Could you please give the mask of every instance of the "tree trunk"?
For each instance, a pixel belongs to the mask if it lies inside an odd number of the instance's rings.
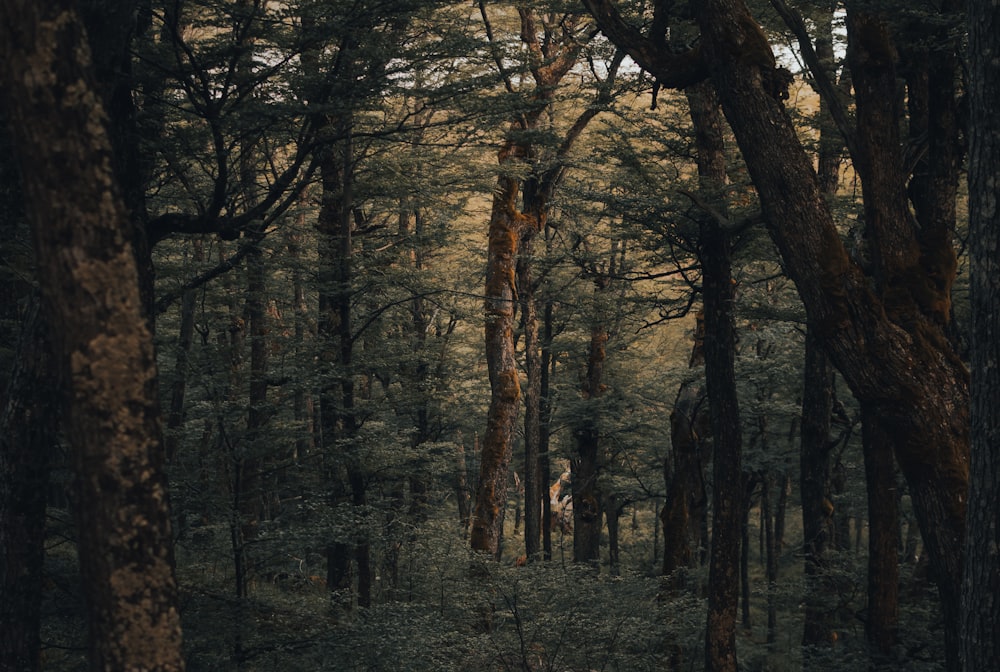
[[[683,573],[674,575],[679,570],[696,567],[700,560],[691,550],[703,546],[702,525],[706,513],[707,503],[702,457],[706,438],[711,432],[707,401],[703,387],[687,381],[680,386],[670,417],[672,455],[665,460],[664,469],[667,496],[660,516],[664,529],[663,550],[663,574],[668,590],[680,589],[686,581]],[[693,347],[689,367],[704,366],[704,310],[697,313]]]
[[[533,81],[526,107],[511,121],[504,144],[497,156],[501,171],[494,192],[488,234],[488,253],[485,289],[485,350],[491,391],[486,430],[483,437],[476,505],[470,538],[472,549],[499,557],[503,515],[507,494],[507,481],[521,392],[514,346],[514,318],[518,295],[516,286],[517,262],[521,240],[544,230],[551,197],[563,173],[563,152],[569,149],[596,113],[596,109],[585,112],[565,135],[555,165],[542,170],[531,164],[537,150],[525,136],[538,129],[543,114],[548,110],[557,86],[577,61],[581,44],[567,33],[555,35],[545,26],[546,59],[534,60],[542,49],[534,12],[529,6],[518,8],[521,27],[520,39],[532,57],[530,70]],[[497,55],[499,73],[510,93],[514,88],[502,59]],[[531,175],[523,181],[515,174],[519,162],[528,163]],[[484,4],[479,4],[491,40],[492,31]],[[562,19],[567,26],[576,24],[580,17],[570,14]],[[518,209],[519,196],[523,196],[523,210]]]
[[[861,402],[870,404],[896,439],[897,459],[909,483],[931,561],[938,577],[945,617],[949,669],[954,669],[962,543],[964,537],[965,493],[968,476],[968,374],[937,326],[920,312],[918,301],[939,296],[916,297],[927,285],[927,277],[918,271],[919,249],[899,230],[886,231],[880,250],[891,256],[893,275],[883,299],[873,293],[861,270],[848,259],[806,156],[779,101],[762,86],[761,70],[747,61],[731,60],[732,38],[738,35],[746,42],[769,50],[764,40],[748,30],[752,20],[739,0],[713,0],[703,5],[699,15],[711,57],[732,66],[716,69],[714,81],[759,193],[773,237],[804,302],[811,326]],[[903,276],[913,276],[914,283],[908,287]]]
[[[550,397],[551,391],[551,382],[555,369],[556,360],[552,352],[553,324],[553,302],[546,299],[543,316],[543,335],[540,356],[540,410],[539,463],[539,483],[542,499],[542,554],[544,560],[552,560],[552,518],[551,501],[547,489],[551,479],[551,472],[549,452],[550,440],[550,426],[552,406]],[[551,244],[548,230],[546,228],[546,245]]]
[[[804,660],[812,659],[814,647],[829,645],[833,628],[832,611],[829,607],[829,596],[833,593],[827,573],[828,567],[827,553],[830,549],[833,508],[829,491],[830,468],[829,463],[830,451],[833,445],[830,438],[832,403],[832,374],[826,356],[811,333],[807,332],[802,409],[800,469],[800,487],[803,522],[803,549],[805,580],[803,643]]]
[[[25,3],[8,0],[0,4],[0,44],[3,79],[33,227],[39,276],[49,324],[73,325],[73,329],[53,329],[53,349],[61,370],[78,491],[77,515],[81,569],[87,598],[91,669],[179,670],[184,669],[167,491],[163,467],[163,450],[152,338],[146,322],[127,214],[112,171],[111,145],[105,127],[107,119],[96,94],[84,32],[71,3]]]
[[[598,482],[602,461],[600,438],[599,410],[597,406],[604,390],[603,378],[608,334],[603,322],[592,325],[587,364],[582,394],[586,409],[582,423],[575,431],[576,453],[571,463],[572,470],[574,561],[591,563],[596,566],[600,558],[600,541],[602,525],[602,495]]]
[[[167,463],[172,462],[176,456],[179,446],[185,418],[185,402],[190,352],[193,341],[197,291],[190,288],[183,293],[180,308],[180,323],[176,354],[174,379],[170,387],[170,401],[165,434],[165,449]],[[203,261],[202,247],[200,241],[194,241],[194,261],[198,262]]]
[[[508,473],[512,452],[512,444],[521,393],[514,348],[515,270],[521,225],[525,218],[515,210],[519,188],[513,177],[502,174],[498,180],[498,190],[494,193],[488,239],[488,256],[485,293],[485,348],[491,391],[491,397],[481,449],[479,478],[470,538],[472,549],[497,556],[501,535],[502,509],[506,506]],[[500,155],[501,164],[505,162],[510,152],[509,146]]]
[[[709,402],[714,450],[713,459],[713,509],[706,640],[706,670],[713,672],[737,672],[735,640],[736,612],[738,603],[740,531],[742,502],[741,429],[734,368],[735,352],[735,333],[733,312],[734,292],[730,270],[729,241],[717,223],[703,225],[700,237],[700,257],[702,261],[706,336],[705,344],[706,384]]]
[[[6,390],[8,397],[0,419],[0,562],[0,669],[15,672],[35,672],[40,669],[41,640],[40,636],[46,515],[46,502],[51,456],[57,444],[58,406],[55,399],[53,362],[45,326],[39,313],[37,296],[33,296],[22,326],[13,372]]]
[[[970,116],[969,182],[970,221],[969,240],[970,248],[972,315],[971,363],[973,378],[971,486],[968,517],[969,529],[963,587],[963,610],[961,622],[963,671],[970,672],[995,668],[1000,657],[1000,565],[997,561],[997,549],[1000,544],[1000,523],[997,512],[1000,499],[1000,455],[996,452],[1000,427],[1000,369],[995,365],[1000,359],[1000,303],[996,281],[1000,274],[1000,208],[997,204],[996,176],[1000,173],[1000,119],[995,112],[1000,102],[1000,68],[995,57],[1000,51],[1000,6],[985,0],[969,0],[970,78],[968,89]]]
[[[749,572],[750,527],[749,523],[753,497],[753,492],[756,486],[755,480],[747,474],[744,480],[744,498],[742,510],[740,556],[740,588],[741,624],[745,631],[752,632],[751,604],[751,588]]]
[[[775,517],[772,505],[772,499],[771,495],[774,482],[773,474],[764,474],[761,483],[761,517],[763,525],[764,536],[767,619],[766,641],[769,653],[773,653],[773,647],[777,638],[777,610],[775,593],[777,580],[778,566],[778,554],[775,529]]]
[[[898,541],[899,535],[898,496],[895,480],[895,468],[892,456],[892,442],[882,429],[878,419],[862,409],[862,427],[866,478],[868,493],[869,543],[868,548],[868,592],[865,634],[876,668],[880,659],[888,659],[897,640],[899,605]]]
[[[526,555],[529,561],[537,559],[540,552],[542,491],[539,456],[541,433],[541,357],[534,281],[532,277],[533,258],[532,253],[533,236],[529,234],[522,238],[517,266],[517,286],[521,309],[521,324],[524,336],[524,348],[526,382],[524,393],[525,416],[524,421],[524,539]]]

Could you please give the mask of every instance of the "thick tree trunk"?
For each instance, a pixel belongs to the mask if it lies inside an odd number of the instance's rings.
[[[969,85],[970,133],[969,172],[971,293],[972,301],[972,470],[968,517],[969,529],[963,588],[963,610],[961,622],[963,671],[970,672],[995,668],[1000,657],[1000,564],[997,560],[997,550],[1000,545],[1000,454],[996,451],[1000,440],[1000,370],[1000,293],[996,284],[1000,275],[1000,208],[997,201],[997,176],[1000,172],[1000,117],[996,112],[1000,99],[1000,65],[996,59],[1000,49],[1000,6],[987,0],[969,0],[969,60],[971,64]]]
[[[153,346],[142,303],[127,214],[113,175],[111,147],[105,128],[107,119],[96,94],[85,35],[72,3],[27,3],[10,0],[0,3],[0,65],[33,226],[40,282],[50,324],[73,325],[72,329],[53,330],[53,349],[63,377],[75,471],[79,485],[77,508],[81,568],[87,599],[92,669],[183,670],[178,594],[175,577]]]
[[[865,624],[865,633],[874,667],[878,668],[880,661],[888,660],[897,641],[899,613],[899,580],[898,549],[899,531],[898,498],[891,439],[884,433],[878,419],[862,408],[862,435],[868,498],[868,573],[867,618]]]
[[[917,310],[917,294],[926,284],[919,275],[911,288],[899,282],[920,258],[908,251],[917,249],[904,238],[897,247],[888,241],[901,235],[895,230],[885,232],[882,248],[893,252],[896,291],[883,302],[871,289],[861,270],[848,259],[821,194],[811,166],[779,101],[763,88],[760,69],[746,60],[732,60],[731,50],[738,41],[768,49],[762,37],[749,30],[752,20],[739,0],[712,0],[699,11],[709,58],[731,66],[717,69],[713,78],[761,199],[771,232],[806,307],[810,324],[858,398],[869,404],[896,438],[897,459],[909,483],[931,560],[938,578],[944,608],[950,668],[954,669],[962,541],[964,537],[965,493],[968,476],[968,374],[937,326]]]
[[[729,242],[719,226],[713,223],[702,226],[700,252],[703,268],[706,338],[705,342],[706,384],[709,401],[714,450],[713,459],[713,510],[706,638],[706,671],[737,672],[735,638],[736,614],[738,601],[741,512],[742,504],[741,429],[734,368],[735,352],[735,333],[733,313],[734,291],[730,271]]]

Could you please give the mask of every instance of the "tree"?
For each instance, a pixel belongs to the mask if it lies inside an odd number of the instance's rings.
[[[969,49],[969,173],[970,219],[969,228],[972,306],[972,447],[967,539],[962,598],[962,669],[969,672],[995,667],[1000,657],[1000,567],[995,560],[999,538],[998,501],[1000,494],[1000,466],[998,462],[998,396],[1000,392],[1000,372],[996,365],[1000,343],[1000,314],[996,283],[1000,253],[1000,209],[997,202],[996,176],[1000,170],[1000,122],[994,110],[1000,102],[1000,71],[995,56],[1000,48],[1000,8],[993,2],[971,0],[968,5]]]
[[[470,538],[473,549],[495,555],[499,553],[504,509],[507,497],[507,474],[512,454],[514,430],[521,398],[520,383],[515,355],[514,322],[518,293],[516,284],[518,257],[523,243],[543,231],[550,209],[552,196],[563,173],[566,154],[599,108],[595,107],[579,117],[566,133],[550,165],[536,164],[541,149],[533,135],[544,131],[544,115],[549,112],[557,86],[579,60],[587,25],[579,14],[549,15],[540,22],[532,8],[518,8],[521,38],[529,55],[528,68],[533,84],[528,86],[525,107],[515,111],[498,156],[500,167],[489,223],[487,272],[485,290],[485,347],[492,397],[482,444],[479,484]],[[480,7],[506,93],[516,96],[514,81],[493,38],[492,26],[482,2]],[[533,423],[540,419],[540,384],[531,386]],[[539,348],[536,323],[532,310],[526,323],[532,350]],[[532,371],[541,377],[540,354],[537,366],[532,353]],[[541,490],[533,478],[529,492],[540,494]],[[527,164],[528,178],[521,179],[522,164]],[[537,445],[528,458],[537,463]],[[522,277],[530,281],[530,271],[522,268]]]
[[[699,4],[696,13],[702,37],[697,49],[677,55],[658,50],[623,20],[615,5],[601,0],[585,0],[605,32],[666,86],[682,86],[710,71],[724,111],[743,154],[763,208],[769,232],[804,305],[811,328],[861,403],[870,406],[896,438],[895,455],[910,488],[929,557],[938,579],[943,608],[949,669],[957,669],[959,602],[968,466],[968,373],[946,337],[939,317],[950,301],[950,282],[937,282],[948,275],[947,258],[954,253],[942,250],[937,263],[923,257],[912,219],[884,218],[880,246],[892,268],[883,285],[874,288],[862,268],[849,256],[835,226],[812,165],[782,104],[791,75],[776,66],[769,43],[741,0],[714,0]]]
[[[3,81],[34,234],[37,266],[49,324],[73,326],[52,330],[53,347],[60,373],[79,490],[77,509],[81,567],[87,595],[91,639],[90,654],[92,669],[183,670],[177,588],[173,568],[173,555],[152,339],[143,313],[128,218],[112,169],[112,152],[106,129],[107,119],[96,91],[84,30],[71,2],[57,2],[42,6],[13,0],[0,4],[3,51]]]

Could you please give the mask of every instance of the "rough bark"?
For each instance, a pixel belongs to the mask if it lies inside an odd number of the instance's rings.
[[[545,23],[544,52],[533,9],[526,6],[518,9],[521,26],[520,37],[529,55],[529,67],[533,81],[526,109],[511,120],[508,135],[497,156],[501,171],[494,192],[488,232],[488,252],[485,289],[485,349],[491,392],[485,432],[483,436],[476,504],[470,534],[471,548],[497,556],[502,532],[503,511],[506,504],[508,471],[512,455],[512,443],[521,395],[514,343],[515,314],[518,297],[516,282],[518,256],[522,238],[536,235],[544,229],[551,195],[562,177],[565,154],[597,112],[596,108],[583,114],[563,138],[555,166],[540,170],[530,163],[537,149],[526,137],[526,132],[538,129],[558,84],[576,62],[582,43],[578,40],[579,15],[565,15],[556,32],[549,23]],[[498,70],[509,92],[515,89],[498,52],[496,56]],[[526,162],[533,172],[523,183],[515,171],[519,162]],[[492,38],[492,30],[484,3],[479,4],[488,35]],[[523,209],[518,208],[519,196],[523,196]]]
[[[706,639],[706,670],[735,672],[737,668],[735,634],[738,586],[742,491],[741,429],[734,368],[735,359],[734,290],[731,275],[728,238],[717,223],[710,223],[702,227],[700,238],[700,257],[702,261],[706,336],[705,342],[706,384],[710,410],[713,441],[713,508]]]
[[[704,348],[706,387],[713,445],[713,507],[711,551],[709,565],[708,611],[706,633],[706,670],[735,672],[737,665],[735,635],[739,579],[742,506],[741,427],[735,377],[735,328],[734,315],[735,291],[731,271],[731,242],[721,223],[704,213],[700,223],[698,253],[702,268],[702,288],[704,307]],[[716,200],[726,179],[722,123],[716,98],[706,85],[686,91],[695,132],[700,189],[709,200]]]
[[[1000,197],[997,186],[997,176],[1000,172],[1000,119],[996,112],[1000,99],[1000,9],[994,1],[970,0],[968,4],[970,81],[968,87],[970,119],[969,177],[970,209],[969,249],[971,269],[972,336],[971,351],[973,376],[971,488],[969,498],[967,552],[963,585],[963,606],[961,634],[962,669],[968,672],[996,668],[1000,657],[1000,513],[1000,457],[996,451],[1000,441],[1000,371],[996,364],[1000,359],[1000,292],[996,282],[1000,275]]]
[[[521,393],[514,348],[515,272],[517,250],[524,216],[517,212],[515,203],[519,189],[515,180],[508,176],[501,176],[498,181],[499,190],[495,192],[489,228],[485,313],[485,348],[491,391],[491,399],[481,448],[480,471],[470,537],[472,549],[497,555],[501,534],[502,510],[506,504],[508,472],[511,458],[513,436]],[[507,160],[509,152],[501,152],[501,163]]]
[[[91,669],[183,670],[177,588],[175,579],[153,346],[142,303],[128,217],[112,169],[112,152],[106,129],[107,119],[96,91],[86,37],[71,2],[38,4],[9,0],[0,4],[0,39],[4,80],[17,153],[20,158],[46,314],[50,323],[74,326],[53,331],[53,349],[61,376],[78,488],[77,518],[81,569],[87,598]]]

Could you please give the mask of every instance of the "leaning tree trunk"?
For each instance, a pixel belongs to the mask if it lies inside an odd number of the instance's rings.
[[[915,295],[927,279],[909,262],[919,262],[919,258],[907,258],[901,267],[914,275],[914,286],[900,284],[898,275],[882,297],[875,294],[861,269],[849,259],[820,192],[815,175],[781,103],[764,85],[778,72],[731,56],[734,43],[769,49],[763,37],[747,27],[755,25],[739,0],[710,0],[699,13],[710,58],[731,66],[716,69],[713,79],[760,196],[772,236],[805,305],[810,324],[861,403],[869,403],[895,437],[896,457],[909,483],[932,565],[937,573],[944,609],[950,669],[954,669],[966,487],[968,476],[968,374],[937,326],[920,312]]]
[[[711,64],[711,76],[760,198],[770,233],[805,306],[809,324],[860,402],[869,403],[895,437],[896,458],[908,484],[942,599],[949,670],[957,669],[957,647],[960,618],[959,602],[968,479],[969,399],[968,373],[935,320],[925,314],[922,303],[939,312],[948,305],[943,291],[912,252],[914,231],[888,231],[882,249],[896,250],[888,241],[897,236],[903,244],[896,256],[896,273],[887,291],[877,293],[861,268],[849,258],[819,186],[814,169],[781,102],[790,74],[776,67],[767,40],[741,0],[706,0],[695,7],[702,33],[695,64]],[[635,35],[608,0],[585,0],[605,31],[642,66],[670,85],[686,85],[692,77],[705,76],[705,69],[691,68],[691,54],[676,56],[654,50]],[[941,258],[938,276],[948,260]]]
[[[73,325],[72,329],[53,329],[53,349],[62,377],[74,466],[79,485],[77,505],[80,562],[87,603],[92,669],[183,670],[177,585],[175,577],[153,342],[145,317],[127,213],[113,174],[111,145],[106,130],[107,118],[96,94],[86,38],[72,2],[27,3],[8,0],[0,4],[0,65],[17,153],[20,157],[30,219],[33,225],[38,273],[49,324]]]
[[[1000,51],[1000,6],[986,0],[969,0],[970,68],[969,89],[971,122],[969,163],[970,223],[969,237],[971,266],[973,403],[972,410],[972,468],[968,518],[969,530],[963,589],[962,640],[961,644],[963,668],[966,672],[990,669],[1000,660],[1000,567],[996,555],[1000,540],[1000,525],[997,512],[1000,499],[1000,455],[996,452],[1000,432],[1000,369],[996,364],[1000,359],[1000,297],[996,283],[1000,273],[1000,209],[997,202],[996,176],[1000,173],[1000,117],[995,113],[1000,101],[1000,68],[995,57]]]

